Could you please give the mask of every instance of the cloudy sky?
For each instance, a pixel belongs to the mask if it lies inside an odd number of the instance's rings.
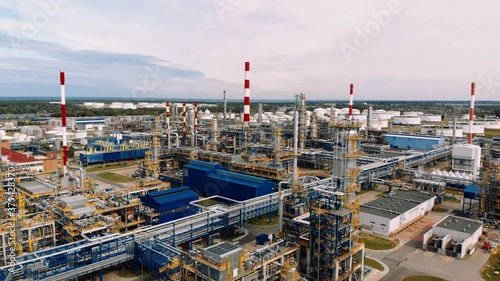
[[[192,99],[221,98],[224,89],[230,99],[243,99],[244,61],[251,61],[251,99],[290,99],[301,91],[310,99],[344,100],[348,98],[349,83],[355,83],[355,98],[377,100],[469,100],[471,81],[477,82],[477,100],[500,100],[500,2],[496,0],[474,1],[460,0],[422,1],[390,0],[343,1],[321,0],[312,1],[286,0],[157,0],[135,1],[130,0],[84,1],[52,0],[28,1],[7,0],[0,2],[0,96],[58,96],[58,69],[64,69],[67,77],[67,96],[113,97],[126,99],[139,98]]]

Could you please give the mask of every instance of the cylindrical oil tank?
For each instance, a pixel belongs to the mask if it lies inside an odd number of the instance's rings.
[[[62,146],[62,140],[58,139],[56,139],[55,141],[54,139],[53,145],[55,150],[60,150]]]
[[[441,115],[422,115],[418,117],[420,117],[422,122],[441,122],[442,118],[441,119]]]
[[[398,125],[419,125],[421,121],[420,117],[414,115],[410,116],[406,115],[400,115],[402,116],[398,116],[394,117],[394,119],[393,124]]]

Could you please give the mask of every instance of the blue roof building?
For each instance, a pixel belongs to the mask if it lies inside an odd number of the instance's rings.
[[[217,164],[197,160],[193,160],[188,164],[184,166],[183,184],[188,186],[194,191],[204,196],[212,196],[217,195],[236,200],[242,201],[272,193],[276,184],[263,178],[227,171],[225,168]]]
[[[159,223],[162,223],[182,218],[194,214],[198,212],[198,208],[190,205],[189,202],[195,201],[199,199],[199,195],[192,191],[191,191],[189,187],[185,186],[182,187],[174,188],[167,190],[149,193],[139,197],[143,204],[155,210],[159,215]]]
[[[391,148],[400,149],[416,150],[425,151],[429,151],[434,149],[438,146],[444,145],[444,140],[442,137],[432,136],[415,135],[407,134],[387,134],[383,137],[390,145]]]

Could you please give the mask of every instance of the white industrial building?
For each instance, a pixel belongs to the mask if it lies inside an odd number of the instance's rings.
[[[469,144],[458,144],[453,146],[452,151],[452,170],[456,172],[464,172],[472,174],[472,179],[477,179],[480,170],[481,162],[481,147],[477,145]]]
[[[395,234],[422,218],[424,215],[434,207],[435,196],[428,194],[420,193],[419,191],[405,190],[399,190],[395,192],[392,192],[388,195],[374,200],[360,206],[360,213],[359,217],[361,226],[363,230],[368,231],[385,236],[390,236]]]
[[[433,226],[431,230],[424,234],[423,239],[423,250],[431,251],[437,253],[462,259],[467,254],[472,254],[474,250],[474,246],[478,242],[479,238],[482,234],[482,222],[466,218],[448,215]]]

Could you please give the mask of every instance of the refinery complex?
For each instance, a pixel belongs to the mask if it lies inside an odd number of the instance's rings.
[[[417,249],[459,261],[472,258],[482,246],[485,229],[500,229],[500,139],[484,137],[484,130],[500,130],[499,119],[474,120],[475,84],[470,85],[470,111],[466,118],[445,120],[440,116],[415,111],[409,112],[374,110],[372,104],[363,112],[354,107],[354,84],[347,85],[345,98],[349,98],[349,108],[336,108],[333,103],[312,109],[308,107],[306,94],[296,94],[294,106],[275,112],[265,112],[261,104],[257,113],[250,110],[250,62],[244,65],[244,96],[241,113],[227,111],[224,92],[222,112],[209,112],[210,104],[180,102],[144,103],[113,102],[110,106],[116,108],[158,107],[166,110],[158,116],[114,116],[99,118],[66,118],[65,72],[60,72],[62,118],[48,118],[39,126],[17,126],[11,122],[4,122],[2,130],[0,208],[0,280],[48,281],[69,280],[104,280],[104,274],[117,265],[138,272],[146,270],[157,280],[181,281],[238,280],[246,281],[275,280],[293,281],[306,280],[376,280],[370,267],[364,263],[367,252],[362,233],[393,238],[428,216],[447,199],[447,190],[460,191],[463,195],[455,213],[445,215],[423,230]],[[378,197],[360,203],[360,195],[383,186],[388,189]],[[28,144],[30,140],[50,142],[50,150]],[[254,221],[264,223],[265,231],[248,231]],[[105,103],[85,102],[84,106],[99,108]],[[78,147],[69,157],[69,147]],[[102,176],[103,171],[112,177]]]

